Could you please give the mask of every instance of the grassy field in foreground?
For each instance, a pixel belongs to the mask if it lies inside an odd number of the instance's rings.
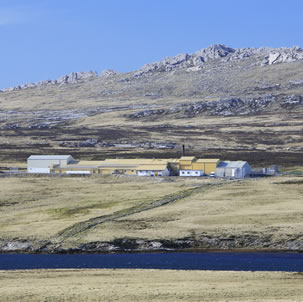
[[[108,176],[110,177],[68,178],[30,177],[20,178],[4,178],[0,179],[0,211],[1,215],[0,224],[0,238],[9,238],[16,237],[25,238],[46,239],[60,231],[76,223],[90,219],[98,216],[107,215],[139,205],[148,203],[163,196],[181,191],[195,184],[195,182],[176,180],[171,182],[164,179],[156,178],[136,178],[130,177]]]
[[[20,271],[0,271],[0,301],[6,302],[15,301],[31,302],[40,301],[140,301],[169,301],[213,301],[264,301],[268,302],[279,301],[303,301],[303,275],[299,273],[271,272],[241,272],[219,271],[183,271],[161,270],[97,270],[42,270]]]
[[[180,238],[188,236],[199,238],[199,234],[206,233],[215,236],[250,234],[266,235],[271,234],[278,240],[292,236],[303,236],[303,224],[302,220],[303,210],[302,198],[303,194],[303,178],[281,177],[277,178],[259,179],[249,179],[241,182],[227,183],[222,186],[206,188],[184,199],[163,207],[156,208],[127,217],[108,222],[97,227],[89,233],[83,234],[84,240],[91,241],[97,238],[134,237],[150,239],[163,238]]]
[[[18,178],[0,178],[0,238],[8,241],[15,238],[38,240],[55,239],[62,230],[73,229],[72,235],[64,238],[63,246],[67,248],[93,241],[110,241],[117,238],[170,239],[189,237],[199,240],[199,236],[208,234],[214,237],[230,235],[236,236],[246,234],[261,236],[272,236],[270,240],[302,240],[303,228],[302,215],[303,177],[281,177],[258,179],[251,179],[230,182],[217,179],[198,178],[194,179],[173,177],[169,178],[147,178],[110,176],[108,177],[71,178],[30,177]],[[173,198],[172,202],[136,212],[136,210],[167,198]],[[86,223],[108,214],[110,219],[105,222],[101,221],[92,227],[86,227]],[[122,213],[123,217],[114,216],[118,213]]]

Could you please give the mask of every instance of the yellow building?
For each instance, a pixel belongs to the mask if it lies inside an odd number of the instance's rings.
[[[136,175],[136,168],[138,165],[138,163],[132,160],[126,159],[107,159],[102,162],[101,169],[101,174],[103,175],[117,173],[117,174]]]
[[[193,162],[197,161],[195,160],[197,159],[193,156],[182,156],[179,160],[179,170],[193,170]]]
[[[112,174],[116,174],[148,176],[168,176],[169,174],[168,164],[169,160],[167,159],[107,159],[103,161],[81,161],[70,164],[63,166],[58,164],[51,167],[51,173],[72,174],[98,174],[103,175]]]
[[[77,162],[65,165],[60,165],[58,164],[51,166],[50,173],[72,174],[101,174],[100,170],[102,161],[79,161]]]
[[[203,170],[205,174],[209,174],[212,172],[216,172],[216,168],[219,163],[220,163],[220,159],[199,159],[192,163],[192,170]]]
[[[107,172],[112,173],[119,173],[129,175],[138,175],[165,176],[169,175],[168,166],[168,159],[106,159],[102,164],[102,169],[107,169]]]
[[[220,163],[220,159],[197,159],[193,156],[184,156],[179,159],[117,159],[107,159],[103,161],[75,161],[66,165],[55,164],[50,168],[50,173],[77,174],[101,174],[99,175],[116,174],[135,175],[144,176],[158,176],[179,175],[179,171],[203,171],[205,175],[216,171],[216,167]]]

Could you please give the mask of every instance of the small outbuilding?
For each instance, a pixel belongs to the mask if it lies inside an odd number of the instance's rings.
[[[262,170],[262,174],[265,175],[272,175],[270,176],[278,174],[279,170],[277,165],[273,165],[273,166],[267,168],[263,168]]]
[[[223,161],[217,166],[216,171],[216,176],[219,177],[224,177],[241,179],[242,178],[248,177],[252,174],[252,169],[250,165],[245,161]]]

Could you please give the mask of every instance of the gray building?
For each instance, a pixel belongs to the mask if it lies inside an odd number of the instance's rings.
[[[267,175],[276,175],[279,171],[278,167],[277,165],[273,165],[273,166],[267,168],[263,168],[262,170],[262,174]]]
[[[53,165],[56,165],[65,166],[72,163],[76,163],[76,161],[72,156],[68,155],[31,155],[27,160],[27,172],[30,173],[50,173],[50,170]]]
[[[216,175],[217,177],[221,177],[238,178],[239,179],[247,177],[252,173],[252,169],[249,164],[245,161],[223,161],[217,166],[216,171]]]

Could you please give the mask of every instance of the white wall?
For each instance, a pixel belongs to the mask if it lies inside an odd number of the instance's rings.
[[[75,171],[71,170],[70,171],[66,171],[66,174],[91,174],[91,172],[89,171],[79,171],[73,170]]]
[[[51,159],[53,158],[47,159],[28,159],[27,162],[27,169],[28,173],[50,173],[50,168],[52,165],[56,165],[65,166],[70,162],[73,162],[73,159],[70,155],[67,159]]]
[[[28,167],[27,172],[30,173],[50,173],[50,168],[38,168]]]
[[[180,170],[179,172],[179,176],[190,177],[195,177],[193,176],[199,177],[197,176],[202,176],[204,175],[204,171],[200,170]]]
[[[156,171],[152,170],[146,171],[137,171],[137,175],[140,176],[155,176],[156,172],[157,174],[157,176],[169,176],[169,171],[166,167],[166,169],[162,171]]]

